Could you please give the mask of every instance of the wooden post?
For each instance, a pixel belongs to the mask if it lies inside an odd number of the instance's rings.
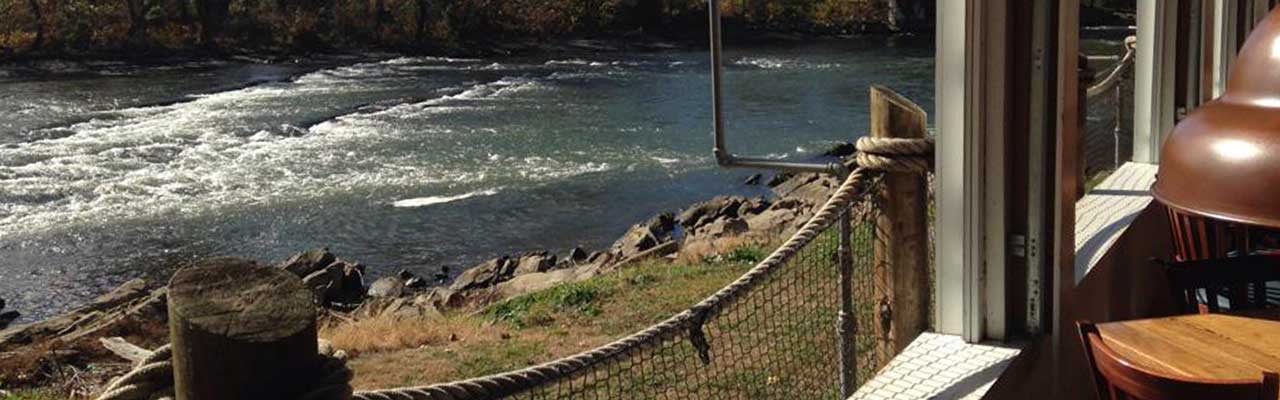
[[[178,272],[170,282],[168,298],[176,400],[279,399],[298,398],[308,388],[318,371],[316,312],[311,293],[296,275],[280,269],[257,266],[253,261],[231,258],[216,258]]]
[[[929,275],[926,177],[916,173],[889,172],[885,174],[880,195],[880,213],[876,221],[876,239],[874,247],[877,301],[876,306],[879,322],[876,326],[878,340],[877,359],[882,367],[919,335],[929,328],[932,291]],[[880,138],[924,138],[927,134],[927,114],[917,105],[889,89],[873,86],[870,92],[871,137]]]

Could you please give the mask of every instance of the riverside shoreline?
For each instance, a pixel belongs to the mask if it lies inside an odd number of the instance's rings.
[[[542,251],[502,256],[468,268],[450,282],[447,274],[421,278],[405,271],[365,283],[363,276],[372,267],[339,258],[325,249],[311,249],[276,264],[259,264],[295,272],[315,292],[323,321],[344,321],[386,318],[419,320],[481,311],[504,300],[566,284],[612,274],[638,264],[698,260],[737,249],[746,244],[758,245],[773,242],[797,229],[837,185],[834,178],[809,174],[750,177],[744,184],[769,185],[773,194],[766,197],[721,196],[658,215],[632,227],[610,247],[589,251],[577,247],[564,256]],[[85,368],[96,363],[106,363],[114,357],[97,343],[99,338],[122,337],[143,347],[155,347],[167,341],[166,288],[161,284],[138,279],[125,284],[89,304],[53,318],[0,331],[0,381],[11,388],[47,386],[49,377],[34,376],[28,369],[44,364]],[[58,349],[52,358],[45,357],[50,348]]]

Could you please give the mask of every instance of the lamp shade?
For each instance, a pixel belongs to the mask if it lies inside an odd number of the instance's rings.
[[[1226,91],[1221,97],[1198,108],[1177,125],[1164,145],[1157,180],[1153,190],[1156,199],[1177,211],[1214,219],[1280,229],[1280,13],[1272,12],[1249,36],[1230,75]]]

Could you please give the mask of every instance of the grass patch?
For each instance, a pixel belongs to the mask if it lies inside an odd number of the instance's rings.
[[[599,346],[675,315],[736,279],[766,254],[764,248],[758,247],[728,252],[722,257],[694,263],[650,261],[585,281],[565,284],[506,300],[477,312],[416,321],[397,321],[389,319],[364,320],[322,328],[321,336],[354,355],[349,364],[357,374],[353,383],[357,389],[367,389],[409,386],[457,380],[528,367]]]
[[[36,390],[19,390],[11,392],[6,396],[0,397],[0,400],[58,400],[65,397],[50,390],[44,389],[38,389]]]
[[[564,313],[579,314],[589,317],[600,316],[601,310],[597,301],[604,297],[605,292],[616,289],[616,282],[601,280],[592,280],[560,285],[544,291],[520,296],[501,302],[485,312],[490,318],[511,323],[519,328],[534,326],[545,326],[555,321],[555,315]]]

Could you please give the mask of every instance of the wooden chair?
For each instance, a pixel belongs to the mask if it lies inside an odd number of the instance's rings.
[[[1280,375],[1274,372],[1264,372],[1259,380],[1229,381],[1211,381],[1174,377],[1143,369],[1124,359],[1104,343],[1095,324],[1081,320],[1077,324],[1086,357],[1090,365],[1099,400],[1199,400],[1204,399],[1227,400],[1276,400],[1280,394]]]
[[[1173,262],[1158,261],[1163,266],[1175,299],[1186,313],[1220,312],[1223,308],[1218,295],[1225,290],[1233,291],[1231,311],[1268,307],[1268,300],[1266,282],[1280,281],[1280,257],[1273,255],[1252,255],[1241,257],[1235,257],[1220,259]],[[1198,294],[1202,289],[1205,293],[1203,301]]]

